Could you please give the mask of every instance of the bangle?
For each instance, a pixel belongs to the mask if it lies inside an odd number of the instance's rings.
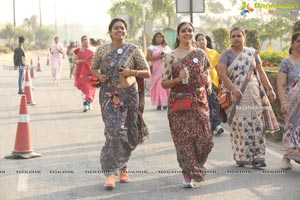
[[[138,75],[138,70],[136,70],[135,75],[136,78]]]

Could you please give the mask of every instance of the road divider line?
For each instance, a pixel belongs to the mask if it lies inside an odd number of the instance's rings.
[[[28,174],[19,174],[18,176],[18,180],[17,191],[19,192],[23,191],[27,191],[28,181]]]

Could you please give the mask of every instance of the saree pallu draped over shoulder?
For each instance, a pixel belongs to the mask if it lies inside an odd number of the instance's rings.
[[[226,111],[227,115],[231,121],[229,121],[231,141],[233,152],[233,158],[241,164],[252,164],[258,162],[265,162],[265,139],[264,132],[267,131],[271,132],[279,130],[279,127],[267,96],[261,83],[258,74],[255,75],[256,61],[255,63],[256,50],[251,48],[244,47],[243,51],[239,54],[227,69],[228,71],[229,77],[236,87],[240,89],[246,80],[246,87],[243,93],[243,97],[238,103],[232,92],[231,95],[232,104]],[[222,91],[227,90],[222,83]],[[251,67],[253,67],[253,71],[250,72]]]
[[[132,152],[138,144],[142,144],[149,135],[148,129],[139,110],[139,98],[136,82],[127,88],[118,88],[119,80],[119,69],[124,66],[132,69],[139,70],[148,69],[148,66],[142,56],[136,45],[124,44],[123,46],[115,50],[107,51],[109,46],[105,45],[96,51],[96,59],[100,60],[99,66],[101,74],[106,74],[108,78],[107,83],[101,83],[99,97],[103,121],[105,125],[104,131],[106,139],[104,147],[102,149],[100,157],[101,168],[106,174],[111,173],[117,174],[118,170],[126,166]]]
[[[202,85],[200,75],[206,71],[209,66],[209,64],[203,51],[198,50],[194,50],[181,59],[177,58],[175,54],[170,55],[174,58],[169,61],[172,66],[172,72],[171,76],[173,79],[179,76],[179,72],[187,65],[190,75],[188,84],[184,84],[180,83],[176,86],[172,88],[168,100],[168,104],[169,108],[168,113],[168,118],[172,136],[177,154],[177,159],[184,175],[188,176],[194,179],[202,180],[205,173],[205,169],[204,165],[213,146],[212,135],[210,128],[209,117],[209,109],[206,94],[205,85]],[[175,100],[184,99],[189,97],[192,101],[190,110],[186,111],[173,111],[173,107]]]
[[[286,158],[294,160],[300,163],[300,108],[300,69],[297,77],[295,78],[294,83],[290,86],[287,94],[286,101],[288,109],[288,113],[285,117],[285,127],[282,142],[282,147],[283,153]]]

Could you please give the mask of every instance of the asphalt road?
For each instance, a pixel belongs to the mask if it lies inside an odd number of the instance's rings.
[[[12,57],[0,55],[0,195],[0,199],[7,200],[17,199],[22,200],[66,200],[81,199],[85,200],[102,199],[120,199],[129,200],[152,199],[159,200],[174,199],[195,200],[201,199],[210,200],[230,200],[234,199],[249,200],[276,200],[280,199],[299,200],[300,172],[300,166],[293,162],[293,171],[284,171],[280,169],[281,160],[280,143],[267,142],[267,167],[263,170],[248,168],[239,168],[234,165],[228,130],[226,125],[226,132],[220,136],[214,136],[214,146],[206,164],[207,171],[206,182],[198,183],[194,189],[181,189],[182,176],[176,158],[176,154],[168,126],[167,111],[157,111],[151,104],[147,96],[144,117],[150,131],[150,138],[133,152],[129,163],[130,177],[130,183],[125,184],[117,183],[115,189],[107,192],[103,187],[105,178],[101,171],[99,160],[100,151],[105,141],[103,131],[104,127],[98,102],[98,91],[93,105],[94,110],[83,114],[80,90],[75,89],[73,79],[69,78],[67,58],[64,62],[61,85],[54,85],[51,76],[49,66],[45,66],[47,53],[43,52],[33,52],[28,57],[34,59],[34,65],[36,65],[37,56],[40,56],[43,72],[37,72],[37,78],[33,79],[33,98],[38,104],[29,108],[32,147],[37,153],[41,153],[43,157],[25,160],[10,160],[3,158],[13,150],[18,121],[20,100],[21,96],[17,94],[17,83],[18,71],[12,70],[11,63]]]

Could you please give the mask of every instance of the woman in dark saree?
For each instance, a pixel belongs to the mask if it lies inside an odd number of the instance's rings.
[[[166,55],[165,60],[165,67],[162,79],[162,87],[166,89],[171,89],[168,99],[168,116],[170,129],[177,154],[177,160],[184,176],[182,187],[187,188],[193,187],[193,180],[200,182],[204,180],[205,169],[204,165],[213,146],[212,135],[210,128],[208,103],[206,95],[205,87],[208,82],[209,77],[208,73],[209,63],[203,51],[192,46],[194,35],[194,28],[191,23],[183,22],[177,26],[177,37],[174,51]],[[184,99],[191,100],[191,107],[189,110],[177,111],[175,102],[177,102]],[[188,77],[187,84],[181,82]]]
[[[107,177],[104,185],[107,189],[111,189],[115,187],[115,175],[119,175],[120,182],[124,183],[128,182],[128,171],[127,164],[132,151],[135,149],[138,144],[143,143],[148,136],[148,130],[142,118],[141,112],[143,105],[139,105],[139,93],[136,78],[149,78],[150,74],[149,67],[145,58],[138,47],[125,41],[127,33],[127,23],[122,19],[116,18],[111,21],[109,28],[109,33],[113,43],[102,45],[96,50],[92,66],[92,72],[101,82],[99,97],[103,121],[105,125],[105,133],[106,140],[101,152],[100,159],[101,167]]]
[[[279,71],[277,79],[277,83],[279,99],[281,103],[281,111],[285,116],[285,127],[282,141],[283,151],[282,165],[281,168],[284,169],[289,170],[293,167],[290,162],[292,160],[300,164],[300,80],[300,32],[297,32],[292,35],[291,42],[290,56],[282,60]]]

